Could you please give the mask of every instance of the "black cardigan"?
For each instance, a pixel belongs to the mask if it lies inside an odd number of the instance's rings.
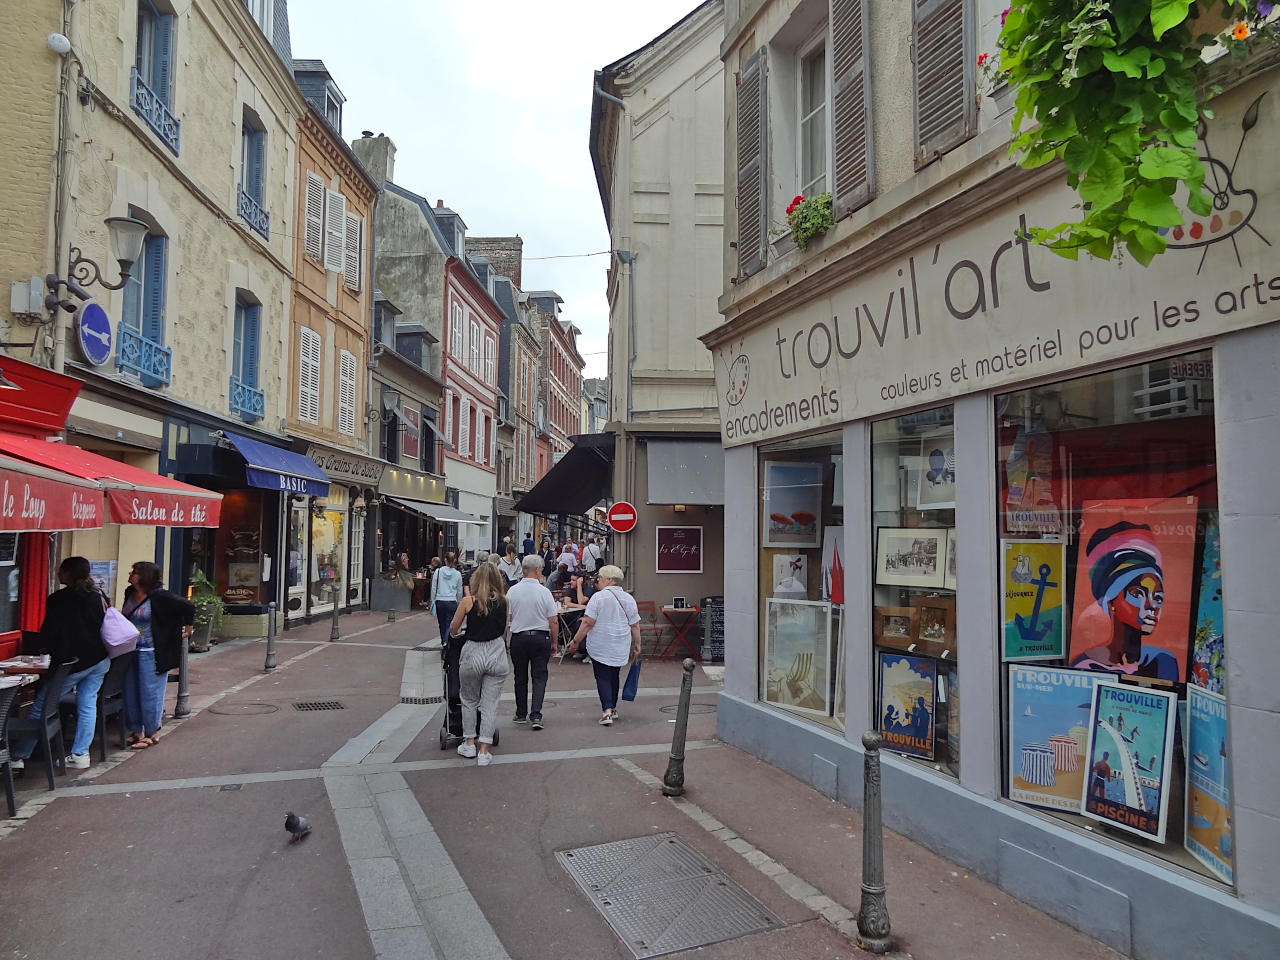
[[[53,665],[75,662],[71,672],[78,672],[95,665],[108,656],[107,651],[101,639],[101,631],[104,615],[103,597],[95,590],[70,587],[64,587],[49,596],[40,633],[42,648],[50,654]]]
[[[151,629],[155,653],[155,666],[157,675],[166,673],[178,667],[180,663],[183,627],[194,623],[195,608],[191,602],[164,589],[150,591],[147,597],[151,602]],[[125,604],[131,603],[137,592],[135,587],[131,585],[126,589]]]

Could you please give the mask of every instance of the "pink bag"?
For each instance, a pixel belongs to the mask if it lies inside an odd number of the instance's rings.
[[[118,609],[108,606],[104,598],[104,618],[100,632],[100,636],[110,658],[113,659],[126,653],[135,651],[140,632]]]

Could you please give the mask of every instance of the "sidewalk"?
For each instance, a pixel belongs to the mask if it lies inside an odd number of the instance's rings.
[[[49,794],[30,769],[24,777],[22,820],[0,822],[0,854],[7,866],[6,907],[13,921],[0,925],[0,954],[37,957],[98,953],[165,958],[193,953],[214,958],[299,957],[533,960],[632,956],[555,858],[557,851],[673,831],[784,922],[781,928],[671,956],[792,960],[863,956],[847,936],[859,899],[861,817],[777,770],[714,740],[717,681],[698,669],[689,724],[685,797],[673,801],[660,794],[681,672],[679,663],[645,663],[640,695],[612,728],[600,727],[591,666],[552,660],[544,731],[513,724],[510,681],[501,709],[495,764],[484,769],[439,746],[442,706],[428,701],[441,680],[434,618],[408,615],[389,625],[384,614],[357,614],[341,619],[342,640],[329,644],[329,622],[290,630],[278,643],[279,670],[263,675],[263,642],[232,642],[191,658],[192,718],[166,725],[166,737],[152,750],[120,752]],[[941,960],[965,957],[1094,960],[1117,955],[900,836],[885,833],[888,900],[897,956]],[[304,844],[289,846],[282,825],[286,808],[308,816],[316,830]],[[339,703],[340,709],[299,711],[294,704]]]

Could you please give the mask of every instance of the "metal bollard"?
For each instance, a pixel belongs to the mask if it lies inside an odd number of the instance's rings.
[[[333,608],[332,613],[331,631],[329,639],[331,642],[339,640],[339,622],[340,580],[335,579]]]
[[[662,794],[671,797],[684,795],[684,769],[685,747],[694,671],[696,663],[691,657],[683,660],[683,673],[680,696],[668,768],[663,778]]]
[[[264,666],[264,672],[269,672],[277,667],[275,643],[276,629],[276,612],[277,606],[275,601],[270,601],[268,607],[267,642]]]
[[[883,739],[877,732],[867,731],[862,738],[864,748],[863,867],[860,909],[857,918],[858,946],[875,954],[883,954],[891,950],[892,942],[884,879],[880,747]]]
[[[396,612],[393,605],[388,609],[387,618],[387,623],[396,623]],[[394,600],[392,600],[392,604],[394,604]]]
[[[173,714],[175,718],[187,717],[190,713],[188,682],[189,637],[181,637],[178,687]]]

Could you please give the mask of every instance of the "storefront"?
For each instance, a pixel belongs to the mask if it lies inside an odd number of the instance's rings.
[[[1268,584],[1280,523],[1269,480],[1280,464],[1280,275],[1271,244],[1280,233],[1276,168],[1265,145],[1275,134],[1246,147],[1218,195],[1230,208],[1176,236],[1151,266],[1058,258],[1016,236],[1020,226],[1058,222],[1073,196],[1055,185],[994,205],[948,232],[945,209],[927,226],[884,236],[878,258],[802,285],[703,337],[715,354],[725,447],[726,515],[755,519],[725,529],[726,686],[719,709],[719,735],[856,807],[861,801],[861,734],[876,729],[884,740],[884,821],[1120,950],[1147,957],[1266,956],[1280,940],[1279,784],[1275,770],[1278,592]],[[1209,141],[1233,144],[1260,86],[1252,84],[1221,98]]]
[[[328,496],[312,506],[310,592],[312,612],[332,610],[333,573],[344,569],[345,583],[342,587],[342,606],[347,609],[360,606],[367,601],[365,565],[368,542],[367,512],[388,465],[381,461],[311,442],[305,453],[331,480]],[[306,526],[300,517],[297,525],[300,530]]]
[[[378,570],[369,572],[370,577],[392,571],[401,552],[409,555],[410,569],[417,570],[427,567],[431,557],[442,555],[446,547],[446,525],[436,521],[431,511],[438,507],[447,511],[445,478],[401,467],[389,466],[384,470],[378,486],[379,507],[372,554]]]

